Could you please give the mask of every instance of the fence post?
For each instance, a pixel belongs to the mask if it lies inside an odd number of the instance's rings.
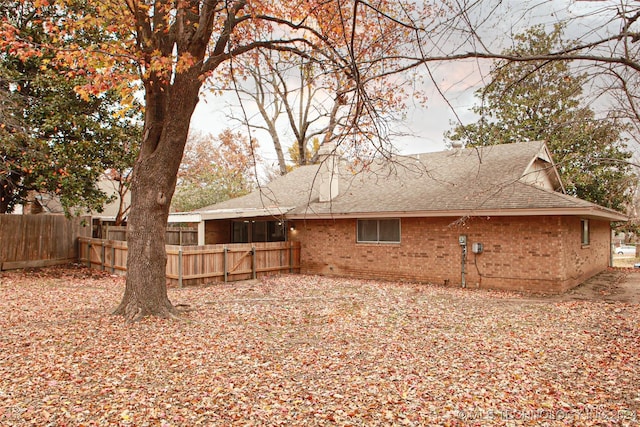
[[[111,249],[111,272],[112,274],[115,273],[115,255],[116,251],[115,246],[112,241],[111,244],[112,244]]]
[[[223,248],[223,265],[224,279],[224,283],[227,283],[228,279],[227,264],[228,266],[227,260],[228,262],[227,255],[228,249],[226,245]]]
[[[178,284],[179,288],[183,288],[183,255],[182,246],[180,246],[178,252]]]
[[[293,273],[294,262],[293,259],[293,245],[291,241],[289,241],[289,272],[292,273]]]
[[[105,269],[105,260],[106,262],[105,255],[105,243],[103,239],[101,242],[101,270],[104,271]]]
[[[256,258],[256,249],[254,245],[251,250],[252,254],[252,278],[255,280],[257,277]]]
[[[88,241],[87,246],[87,263],[89,268],[91,268],[91,241]]]

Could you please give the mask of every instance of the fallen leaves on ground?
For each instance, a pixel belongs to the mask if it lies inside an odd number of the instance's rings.
[[[148,319],[131,325],[109,314],[119,301],[124,289],[124,279],[79,267],[3,273],[0,277],[0,425],[41,426],[351,425],[599,425],[637,425],[640,421],[640,306],[632,304],[580,301],[563,302],[527,299],[515,294],[445,288],[433,286],[296,275],[273,277],[256,281],[168,290],[173,303],[189,306],[183,320]]]

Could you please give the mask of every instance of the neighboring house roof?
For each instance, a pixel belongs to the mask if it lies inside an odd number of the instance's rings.
[[[340,162],[339,170],[328,168],[328,163],[301,167],[248,195],[198,210],[211,216],[216,212],[236,210],[243,212],[250,209],[277,208],[292,219],[315,218],[398,216],[443,216],[570,215],[578,215],[614,221],[627,220],[626,216],[616,211],[564,194],[561,182],[546,145],[542,142],[526,142],[453,150],[409,156],[399,156],[389,160],[375,162],[363,171],[352,172],[346,162]],[[320,202],[319,190],[323,182],[337,177],[338,190],[331,200]],[[333,173],[333,178],[325,176]]]
[[[54,214],[64,213],[64,208],[59,196],[48,193],[34,191],[30,191],[27,196],[27,200],[23,205],[19,205],[15,213],[56,213]],[[112,220],[116,218],[119,208],[119,204],[118,181],[110,178],[107,174],[103,174],[96,184],[97,188],[102,191],[109,197],[114,197],[113,201],[103,204],[103,212],[91,211],[91,217]],[[71,208],[71,214],[79,213],[83,215],[86,214],[86,209]],[[125,194],[125,207],[130,205],[131,196],[129,190]]]
[[[19,214],[57,214],[64,213],[64,209],[58,197],[57,196],[53,196],[47,193],[42,193],[34,191],[29,191],[23,204],[17,206],[14,213]]]

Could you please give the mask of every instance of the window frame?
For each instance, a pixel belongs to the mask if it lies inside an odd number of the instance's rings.
[[[401,244],[401,218],[361,218],[356,220],[356,243],[361,244]],[[397,230],[398,240],[380,240],[381,234],[380,225],[382,221],[397,221]],[[365,221],[376,221],[376,240],[361,240],[360,238],[361,234],[360,230],[361,225],[359,225]]]
[[[580,221],[581,240],[581,244],[584,248],[585,247],[590,245],[590,228],[589,219],[587,218],[582,218]]]

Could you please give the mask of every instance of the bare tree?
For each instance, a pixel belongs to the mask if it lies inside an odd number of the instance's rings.
[[[420,76],[410,70],[401,74],[396,73],[395,58],[410,48],[411,33],[401,21],[411,14],[424,17],[428,12],[397,2],[376,2],[375,6],[369,2],[355,1],[349,29],[344,22],[339,27],[344,30],[342,44],[323,51],[322,57],[332,57],[337,54],[347,62],[326,61],[315,56],[293,55],[289,52],[277,51],[256,51],[230,63],[226,89],[236,92],[242,108],[231,116],[249,129],[265,131],[271,139],[276,153],[280,174],[285,174],[288,168],[286,154],[288,145],[294,145],[296,152],[294,164],[303,165],[311,161],[314,153],[309,141],[319,140],[321,145],[333,142],[340,146],[341,152],[368,158],[375,153],[387,155],[393,151],[391,137],[401,134],[399,123],[408,106],[407,99],[414,104],[427,102],[418,85]],[[251,114],[246,107],[248,99],[258,112]],[[338,17],[331,17],[337,22]]]
[[[307,59],[293,56],[280,52],[256,52],[256,56],[247,58],[240,65],[236,63],[236,68],[241,67],[243,72],[251,77],[246,83],[237,78],[234,83],[235,91],[241,96],[246,97],[255,104],[260,118],[243,116],[236,117],[243,125],[253,129],[267,131],[272,141],[277,157],[280,174],[285,175],[288,170],[283,141],[289,131],[293,136],[293,144],[297,153],[297,165],[304,165],[308,163],[307,153],[310,141],[321,136],[323,143],[334,139],[336,126],[341,119],[343,126],[347,119],[346,114],[339,118],[339,112],[347,103],[345,94],[340,92],[344,82],[339,74],[333,73],[329,76],[316,72],[318,65]],[[283,116],[286,124],[282,126],[278,121]]]

